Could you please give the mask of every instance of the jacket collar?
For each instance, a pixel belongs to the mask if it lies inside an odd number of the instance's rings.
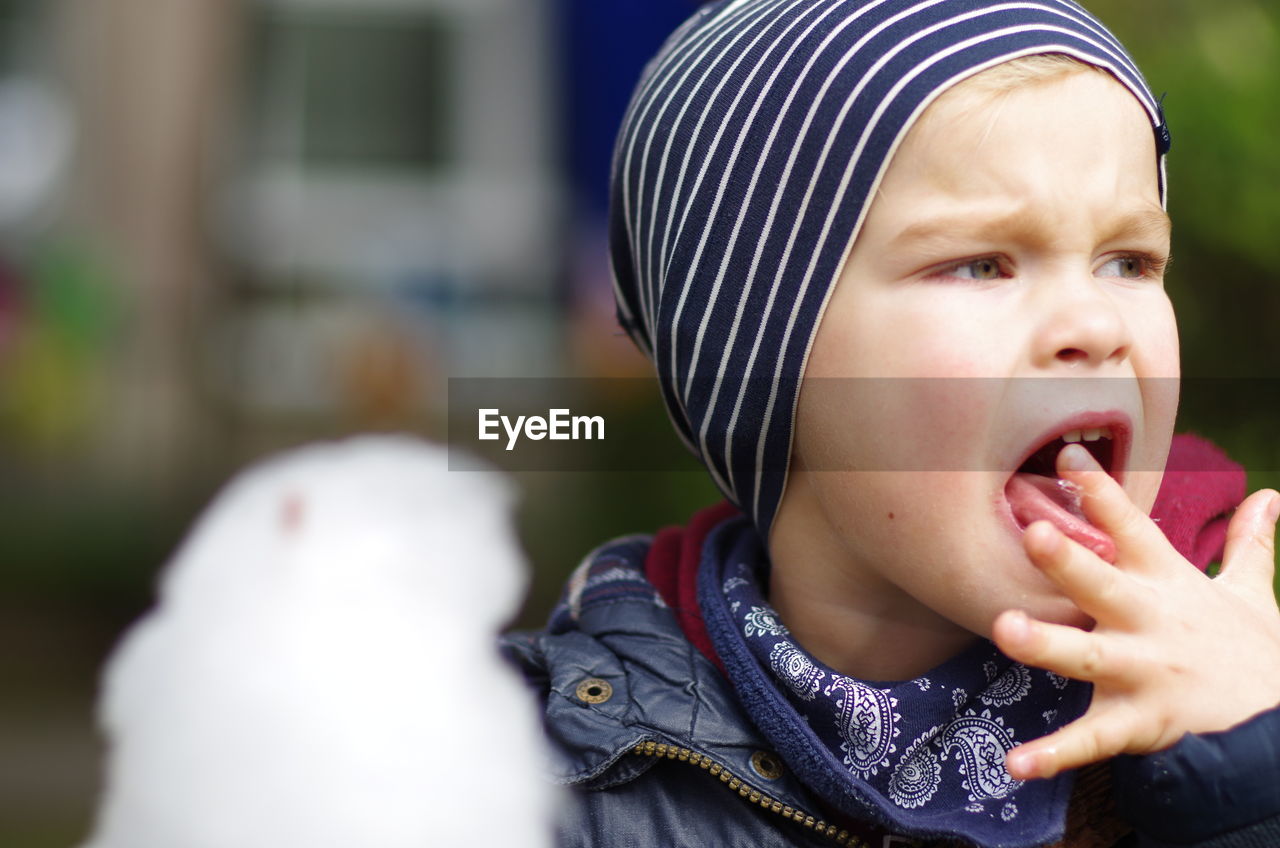
[[[562,601],[553,613],[541,647],[547,659],[548,682],[547,719],[551,733],[561,741],[562,757],[553,770],[558,781],[585,787],[613,785],[635,777],[656,763],[658,758],[689,759],[713,772],[729,774],[724,782],[740,781],[743,787],[787,806],[816,812],[814,801],[754,728],[717,664],[693,646],[680,624],[681,615],[645,575],[645,565],[654,541],[648,537],[625,537],[594,550],[573,573]]]

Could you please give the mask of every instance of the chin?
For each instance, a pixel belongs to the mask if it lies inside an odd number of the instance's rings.
[[[988,591],[987,596],[993,600],[985,608],[985,619],[974,623],[982,628],[974,631],[985,638],[991,639],[995,619],[1006,610],[1019,609],[1033,619],[1047,623],[1075,627],[1087,630],[1093,627],[1094,621],[1042,575],[1023,553],[1018,570],[1020,579],[1010,576],[1005,591]]]

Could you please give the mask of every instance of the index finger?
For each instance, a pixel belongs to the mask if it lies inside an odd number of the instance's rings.
[[[1080,487],[1082,495],[1080,506],[1088,520],[1111,537],[1116,544],[1118,551],[1138,552],[1173,548],[1165,536],[1146,513],[1136,506],[1118,482],[1101,467],[1087,450],[1077,443],[1066,445],[1056,458],[1059,476]],[[1129,567],[1163,561],[1163,557],[1130,556],[1119,558],[1117,565]]]

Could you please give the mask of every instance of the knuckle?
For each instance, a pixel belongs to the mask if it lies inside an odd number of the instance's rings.
[[[1114,606],[1120,601],[1121,587],[1117,572],[1111,571],[1105,571],[1097,580],[1094,589],[1095,600],[1101,605],[1108,607]]]
[[[1106,652],[1102,644],[1095,639],[1090,639],[1081,659],[1081,670],[1086,678],[1091,679],[1099,675],[1106,668]]]
[[[1121,536],[1132,537],[1139,535],[1145,528],[1145,522],[1150,519],[1131,503],[1127,503],[1122,507],[1115,523],[1115,529]]]
[[[1168,714],[1161,712],[1149,725],[1149,739],[1144,740],[1146,748],[1158,748],[1177,739],[1179,735],[1176,731],[1172,717]]]
[[[1077,745],[1077,761],[1081,764],[1094,762],[1099,758],[1101,747],[1097,726],[1091,726],[1088,731],[1082,734]]]
[[[1099,660],[1101,666],[1098,672],[1099,681],[1112,682],[1133,678],[1134,662],[1131,652],[1123,646],[1118,647],[1112,646],[1105,651],[1105,661]]]
[[[1270,562],[1274,564],[1275,552],[1274,534],[1265,528],[1253,535],[1253,540]]]
[[[1116,715],[1112,753],[1117,754],[1126,751],[1133,753],[1145,753],[1165,747],[1175,741],[1180,734],[1173,733],[1171,716],[1165,710],[1141,710],[1136,704],[1128,703]]]
[[[1094,759],[1101,759],[1108,758],[1119,752],[1124,748],[1129,736],[1127,727],[1117,722],[1102,725],[1095,736],[1095,742]]]

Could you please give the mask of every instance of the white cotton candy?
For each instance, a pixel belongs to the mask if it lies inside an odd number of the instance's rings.
[[[547,759],[532,697],[496,651],[496,633],[515,613],[528,579],[512,525],[513,494],[507,481],[493,472],[449,472],[446,450],[406,437],[367,437],[294,451],[256,466],[233,480],[209,508],[162,575],[158,605],[128,632],[106,666],[99,716],[109,741],[105,791],[88,848],[421,848],[425,846],[550,845],[556,797],[542,774]]]

